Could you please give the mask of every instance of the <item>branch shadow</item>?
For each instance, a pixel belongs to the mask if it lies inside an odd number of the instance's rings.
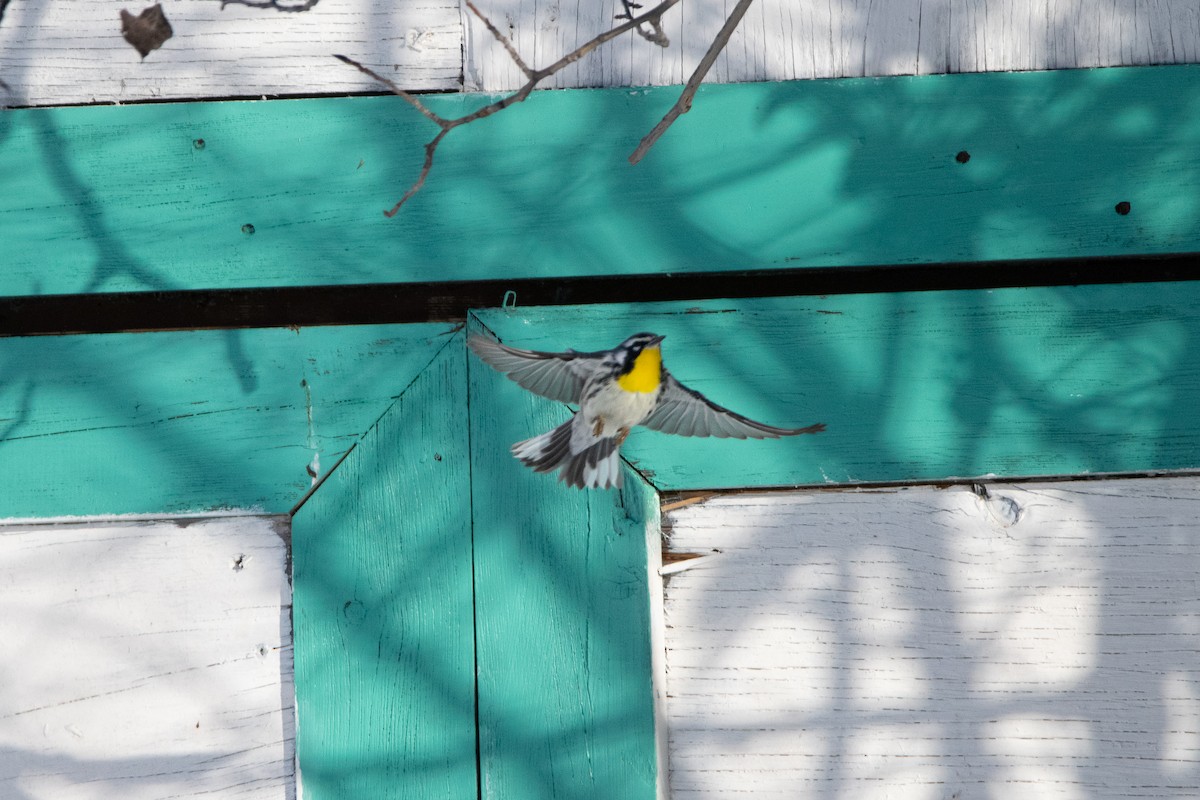
[[[674,514],[674,546],[689,550],[723,546],[721,560],[671,577],[666,592],[673,796],[734,796],[751,783],[760,797],[843,799],[878,790],[901,796],[970,798],[1018,790],[1037,796],[1062,792],[1080,798],[1187,796],[1200,778],[1189,732],[1200,709],[1194,646],[1181,636],[1196,611],[1189,580],[1200,554],[1187,538],[1197,497],[1192,481],[1148,479],[1104,484],[1037,484],[995,487],[993,493],[1015,498],[1023,510],[1016,524],[1001,524],[966,487],[724,496]]]

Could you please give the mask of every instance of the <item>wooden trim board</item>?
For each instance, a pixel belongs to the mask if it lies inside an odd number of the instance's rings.
[[[1190,411],[1200,406],[1200,364],[1194,344],[1200,339],[1200,282],[1010,289],[554,308],[477,310],[474,317],[509,344],[536,350],[604,349],[643,329],[666,335],[663,358],[673,375],[723,405],[773,425],[798,426],[825,421],[826,432],[792,439],[756,441],[680,438],[638,428],[623,448],[624,456],[660,491],[926,481],[1190,470],[1200,468],[1200,435]]]
[[[1200,195],[1200,66],[1173,66],[710,86],[702,89],[693,108],[636,168],[625,164],[630,150],[676,98],[675,88],[541,91],[519,106],[453,132],[443,143],[427,185],[394,220],[381,216],[414,180],[434,127],[397,97],[383,97],[10,110],[0,115],[0,174],[12,176],[0,200],[0,230],[4,231],[0,296],[601,276],[1200,252],[1200,224],[1189,199]],[[484,104],[489,95],[429,96],[433,109],[451,117]]]
[[[4,339],[0,345],[0,464],[5,476],[0,502],[0,518],[186,513],[240,509],[272,514],[287,514],[449,341],[453,325],[419,325],[128,334]]]
[[[472,579],[471,481],[466,412],[464,353],[458,333],[370,428],[350,454],[293,516],[297,706],[299,722],[298,754],[305,799],[360,798],[459,800],[476,796],[475,621]]]

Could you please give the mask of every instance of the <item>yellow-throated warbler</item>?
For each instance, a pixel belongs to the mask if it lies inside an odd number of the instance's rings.
[[[551,431],[512,445],[514,456],[539,473],[562,468],[559,478],[569,485],[582,488],[605,488],[622,485],[618,451],[633,426],[640,424],[654,430],[676,435],[764,439],[824,431],[823,422],[796,429],[774,427],[757,422],[716,404],[678,382],[663,365],[660,344],[664,337],[650,333],[637,333],[607,352],[545,352],[516,349],[482,336],[470,335],[467,344],[478,357],[531,392],[580,407],[574,417]]]

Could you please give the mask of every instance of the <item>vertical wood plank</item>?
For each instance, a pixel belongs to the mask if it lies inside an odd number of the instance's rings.
[[[984,797],[1193,799],[1200,790],[1200,536],[1200,483],[1194,478],[990,485],[985,500],[966,487],[730,495],[678,510],[671,515],[671,550],[721,553],[700,566],[667,577],[665,602],[672,800],[730,800],[747,796],[783,800],[917,800]]]
[[[240,797],[252,800],[288,800],[293,794],[294,737],[290,601],[287,571],[287,517],[226,517],[216,518],[0,526],[0,795],[8,800],[59,798],[64,800]]]
[[[476,797],[476,785],[469,475],[464,393],[464,353],[461,334],[451,340],[294,517],[296,660],[300,775],[307,800],[362,798],[366,800],[467,800]]]
[[[627,469],[624,490],[582,492],[562,486],[554,477],[532,473],[511,456],[508,445],[564,420],[567,408],[536,398],[481,363],[470,362],[472,468],[475,530],[481,786],[482,797],[530,800],[582,800],[586,798],[653,799],[656,778],[645,538],[646,521],[654,519],[657,496]]]

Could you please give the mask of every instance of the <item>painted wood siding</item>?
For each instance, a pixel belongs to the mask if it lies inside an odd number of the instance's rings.
[[[454,0],[413,0],[381,5],[358,0],[282,0],[217,3],[204,0],[178,0],[163,6],[175,36],[143,59],[121,37],[119,5],[104,3],[6,3],[0,26],[0,73],[10,105],[42,105],[239,96],[332,94],[375,89],[367,78],[330,58],[339,51],[376,67],[409,91],[459,89],[496,91],[514,88],[522,78],[509,57],[474,16]],[[729,82],[1176,63],[1193,63],[1200,59],[1200,13],[1192,0],[1093,2],[1089,0],[908,0],[880,3],[855,0],[802,5],[788,0],[759,0],[751,9],[709,77],[709,82]],[[559,87],[633,86],[683,83],[728,13],[728,4],[717,0],[685,0],[664,18],[672,44],[666,51],[632,35],[609,44],[547,84]],[[529,64],[544,66],[613,24],[619,2],[537,3],[489,0],[477,4],[510,36]]]
[[[1096,286],[870,294],[821,297],[477,311],[476,317],[512,346],[545,350],[610,348],[640,329],[665,334],[664,362],[676,377],[723,405],[770,424],[797,427],[824,421],[828,430],[816,435],[761,441],[684,438],[636,428],[621,451],[661,491],[675,490],[939,480],[948,477],[1033,476],[1200,469],[1200,433],[1192,422],[1200,404],[1200,282],[1134,286]]]
[[[1200,195],[1200,66],[796,82],[706,87],[692,110],[636,168],[625,161],[638,139],[674,101],[675,90],[544,92],[508,112],[453,131],[424,189],[391,221],[381,215],[414,179],[433,126],[397,97],[19,110],[0,114],[0,236],[0,295],[17,295],[706,272],[1200,251],[1200,222],[1189,199]],[[475,95],[430,97],[439,114],[466,113],[482,101]]]
[[[378,4],[357,0],[301,0],[283,2],[176,0],[162,5],[174,35],[144,59],[122,38],[120,11],[124,7],[136,16],[151,0],[142,5],[99,2],[31,3],[0,3],[0,82],[0,105],[52,105],[186,99],[359,92],[377,88],[369,78],[331,58],[333,53],[345,53],[383,69],[413,91],[439,91],[461,87],[461,24],[458,0],[425,0]]]
[[[8,800],[120,798],[127,800],[228,797],[281,800],[295,797],[290,585],[287,570],[289,522],[286,517],[225,517],[221,518],[0,526],[0,770],[0,795]]]
[[[623,490],[585,491],[567,489],[551,475],[533,473],[511,456],[510,445],[562,423],[570,414],[564,405],[534,396],[470,355],[468,362],[475,581],[480,784],[481,797],[498,800],[653,800],[657,777],[650,640],[650,597],[647,587],[647,532],[658,530],[658,495],[633,470],[625,469]]]
[[[990,485],[986,501],[966,487],[729,495],[684,508],[668,516],[670,551],[720,554],[693,569],[668,576],[665,589],[667,710],[672,800],[746,797],[803,800],[976,798],[1195,798],[1200,791],[1200,536],[1200,483],[1194,478]]]
[[[287,514],[446,345],[449,325],[388,325],[222,331],[179,331],[106,336],[0,338],[0,468],[7,477],[0,503],[0,518],[209,512],[224,509],[251,509],[270,514]]]
[[[1091,0],[902,0],[898,2],[844,1],[805,4],[792,0],[760,0],[753,4],[710,74],[711,82],[728,82],[1045,69],[1196,62],[1200,57],[1200,11],[1193,0],[1095,2]],[[664,17],[664,27],[673,44],[665,51],[637,37],[622,38],[553,79],[556,87],[681,84],[691,74],[734,4],[721,0],[684,1]],[[537,4],[510,0],[486,0],[477,5],[511,34],[519,51],[535,66],[544,66],[609,27],[622,6],[617,1]],[[467,16],[469,47],[464,71],[469,89],[502,90],[519,86],[523,78],[509,57],[474,16]]]
[[[305,800],[468,800],[477,796],[474,630],[470,466],[466,418],[465,353],[459,334],[380,416],[350,453],[293,517],[297,709],[300,729],[297,745]]]

